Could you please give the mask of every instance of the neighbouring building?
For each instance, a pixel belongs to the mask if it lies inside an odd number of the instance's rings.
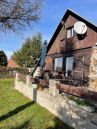
[[[10,59],[9,59],[7,67],[9,67],[14,68],[19,67],[15,62],[13,57],[12,55]]]
[[[64,92],[78,96],[85,97],[89,97],[92,95],[96,100],[97,98],[97,52],[97,46],[96,48],[97,42],[97,26],[96,26],[87,20],[70,10],[67,10],[61,21],[58,26],[49,43],[47,48],[46,63],[44,67],[44,68],[46,75],[48,74],[49,79],[56,79],[56,81],[60,81],[60,83],[58,87],[60,90],[60,91]],[[74,29],[74,24],[79,21],[82,22],[87,26],[87,31],[83,34],[81,35],[76,33]]]

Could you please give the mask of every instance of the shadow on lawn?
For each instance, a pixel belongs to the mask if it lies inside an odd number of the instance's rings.
[[[28,103],[27,103],[19,107],[18,107],[12,111],[8,112],[8,113],[1,116],[0,117],[0,122],[8,118],[13,116],[14,115],[15,115],[26,108],[27,108],[36,102],[30,102]]]
[[[10,128],[12,129],[31,129],[30,126],[30,120],[25,121],[22,125],[15,127]]]
[[[55,125],[54,123],[54,126],[51,126],[45,129],[75,129],[73,128],[68,125],[64,123],[60,120],[57,118],[55,118],[54,121]]]
[[[60,120],[58,118],[54,118],[53,122],[54,120],[54,126],[50,126],[50,127],[44,129],[46,129],[75,129],[73,128],[68,125],[64,123]],[[26,121],[22,124],[20,126],[9,128],[12,129],[34,129],[34,126],[33,128],[30,122],[31,118],[30,119]],[[45,128],[41,128],[43,129]]]

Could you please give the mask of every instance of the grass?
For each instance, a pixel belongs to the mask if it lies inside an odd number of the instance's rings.
[[[29,99],[25,97],[20,93],[14,89],[14,80],[12,79],[0,79],[0,129],[72,129],[72,128],[62,122],[49,112],[47,110],[35,103],[30,101]]]

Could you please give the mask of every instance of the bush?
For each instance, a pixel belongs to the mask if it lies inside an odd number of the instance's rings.
[[[8,63],[6,54],[5,53],[3,50],[0,50],[0,66],[7,66]]]

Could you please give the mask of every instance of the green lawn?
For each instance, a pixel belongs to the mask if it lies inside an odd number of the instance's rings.
[[[72,128],[64,124],[53,115],[45,109],[37,104],[32,102],[27,98],[25,97],[20,93],[14,89],[14,80],[12,79],[0,79],[0,129],[70,129]]]

